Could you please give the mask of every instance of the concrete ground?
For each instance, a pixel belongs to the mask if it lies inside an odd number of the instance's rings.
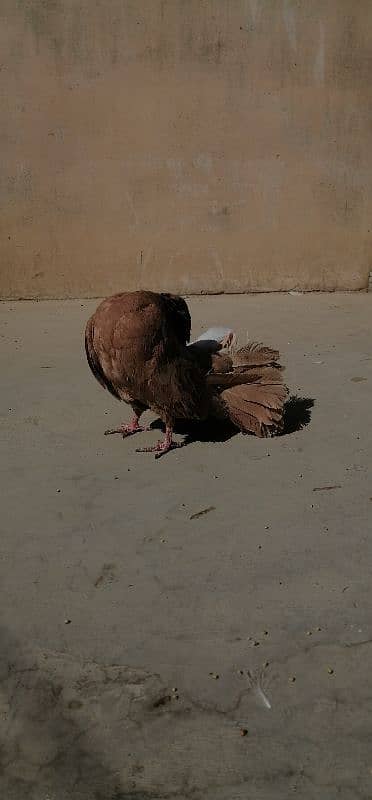
[[[195,333],[212,323],[234,325],[243,343],[248,336],[280,347],[291,392],[316,402],[312,411],[308,400],[297,406],[304,423],[311,412],[310,423],[296,432],[268,441],[238,435],[223,441],[195,441],[155,462],[153,455],[135,454],[135,446],[157,439],[157,431],[126,440],[103,436],[104,429],[129,417],[127,408],[118,404],[95,383],[86,365],[82,337],[84,322],[97,303],[89,301],[1,304],[1,481],[0,796],[6,800],[283,800],[291,797],[351,800],[372,798],[372,607],[371,584],[372,546],[372,402],[372,297],[365,294],[271,295],[195,298],[190,300]]]

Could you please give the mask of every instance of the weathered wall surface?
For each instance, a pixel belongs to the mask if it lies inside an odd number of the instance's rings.
[[[148,287],[185,292],[357,288],[366,287],[372,252],[372,2],[366,0],[0,0],[1,172],[0,290],[2,297],[98,296],[126,288]]]

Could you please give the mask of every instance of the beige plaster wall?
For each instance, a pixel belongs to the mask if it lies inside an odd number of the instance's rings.
[[[371,0],[0,0],[1,177],[0,256],[0,293],[3,298],[101,296],[120,290],[147,287],[185,292],[308,289],[356,289],[365,287],[372,260],[372,8]]]

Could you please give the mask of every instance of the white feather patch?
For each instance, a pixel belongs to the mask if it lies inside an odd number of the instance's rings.
[[[226,327],[212,327],[207,330],[196,339],[189,344],[194,344],[198,342],[205,341],[215,341],[220,344],[229,334],[234,335],[233,329]]]

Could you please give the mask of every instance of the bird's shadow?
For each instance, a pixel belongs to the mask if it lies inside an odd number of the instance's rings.
[[[310,424],[312,410],[315,404],[315,400],[311,398],[291,396],[285,405],[284,414],[284,426],[281,435],[287,435],[298,431]]]
[[[188,421],[186,422],[178,421],[173,430],[177,434],[185,436],[183,446],[196,442],[224,443],[239,433],[236,427],[227,421],[209,419],[204,422],[198,422]],[[291,396],[285,405],[284,414],[284,426],[280,436],[291,434],[302,429],[308,425],[311,420],[311,412],[315,403],[315,399],[295,396]],[[163,423],[160,419],[156,419],[150,424],[151,429],[164,431],[165,427]]]

